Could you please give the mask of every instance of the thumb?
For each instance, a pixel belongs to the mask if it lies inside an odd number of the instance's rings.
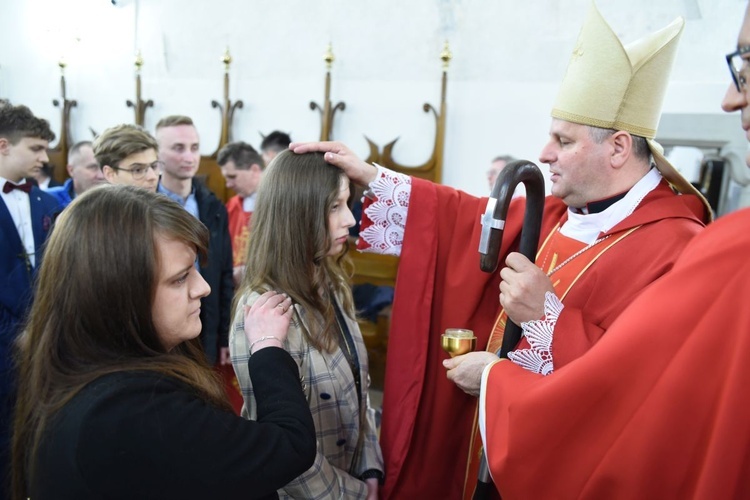
[[[456,368],[459,364],[460,366],[463,356],[460,355],[455,357],[443,360],[443,365],[446,369],[450,370]]]

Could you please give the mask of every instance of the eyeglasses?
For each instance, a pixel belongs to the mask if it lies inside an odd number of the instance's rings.
[[[135,180],[140,180],[144,178],[149,168],[152,168],[158,176],[163,166],[163,162],[159,161],[156,161],[150,164],[143,164],[135,163],[129,166],[131,168],[112,167],[112,168],[130,173]]]
[[[740,47],[734,52],[726,55],[726,59],[729,69],[738,92],[742,92],[747,83],[748,59],[743,57],[743,55],[750,53],[750,45],[746,46]]]

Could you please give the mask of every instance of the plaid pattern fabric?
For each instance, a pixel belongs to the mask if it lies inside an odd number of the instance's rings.
[[[332,353],[320,352],[307,342],[303,333],[307,328],[307,314],[301,306],[294,304],[295,312],[289,330],[285,347],[299,366],[304,388],[316,428],[317,456],[312,468],[278,491],[280,498],[329,499],[333,498],[364,499],[367,494],[366,484],[357,478],[366,470],[373,469],[383,471],[383,459],[376,433],[375,412],[370,406],[368,393],[369,383],[367,352],[357,322],[346,317],[347,324],[355,342],[360,363],[360,375],[363,382],[361,402],[357,400],[357,393],[351,369],[341,349],[337,349]],[[237,308],[229,340],[230,353],[244,399],[242,414],[245,418],[257,419],[255,400],[247,366],[249,351],[244,329],[243,304],[251,305],[260,295],[254,292],[242,297]]]

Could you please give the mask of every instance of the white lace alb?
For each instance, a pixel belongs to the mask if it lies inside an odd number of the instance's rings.
[[[529,343],[530,348],[508,352],[508,359],[525,369],[545,376],[554,372],[554,366],[551,347],[555,325],[564,306],[553,292],[545,292],[544,309],[545,313],[543,319],[521,323],[523,335]]]
[[[378,170],[377,178],[369,184],[369,190],[376,196],[377,200],[365,209],[365,213],[373,223],[360,232],[360,237],[372,247],[366,250],[373,253],[399,256],[402,248],[411,190],[411,180],[409,176],[392,171],[375,164]]]

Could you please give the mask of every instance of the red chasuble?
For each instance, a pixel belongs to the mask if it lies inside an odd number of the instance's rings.
[[[251,218],[252,212],[245,212],[243,208],[243,200],[238,194],[229,200],[226,205],[228,216],[228,222],[231,241],[233,252],[233,266],[237,267],[245,264],[249,239],[249,223]]]
[[[502,360],[489,370],[483,397],[487,418],[485,439],[491,472],[504,500],[535,498],[631,499],[635,498],[684,499],[750,498],[750,402],[747,396],[750,385],[750,306],[750,211],[746,210],[722,218],[689,244],[670,272],[642,293],[609,328],[606,337],[581,358],[543,378]]]
[[[499,272],[490,275],[479,270],[480,217],[486,206],[486,199],[479,199],[448,187],[413,178],[409,212],[397,279],[386,365],[383,424],[381,438],[386,470],[383,498],[460,498],[465,478],[466,460],[477,401],[447,380],[442,362],[448,355],[440,349],[440,336],[446,328],[470,328],[478,338],[477,349],[484,349],[499,310]],[[599,258],[578,281],[565,298],[565,309],[559,319],[552,348],[556,367],[560,367],[584,353],[602,336],[617,316],[644,287],[669,270],[683,247],[703,226],[704,208],[696,196],[676,196],[663,181],[656,189],[647,195],[634,213],[611,230],[615,232],[642,226]],[[517,248],[526,199],[517,199],[511,203],[503,239],[502,256]],[[542,240],[567,218],[567,209],[559,199],[548,197],[541,235]]]
[[[556,226],[538,250],[536,263],[551,279],[556,296],[564,302],[567,295],[577,282],[595,262],[615,245],[640,228],[640,225],[617,232],[610,232],[589,245],[563,235]],[[468,456],[463,498],[469,500],[473,497],[479,471],[482,445],[478,427],[475,423]],[[488,342],[487,351],[498,352],[501,347],[508,315],[502,310],[494,326]],[[530,342],[523,336],[517,345],[517,349],[530,349]]]

